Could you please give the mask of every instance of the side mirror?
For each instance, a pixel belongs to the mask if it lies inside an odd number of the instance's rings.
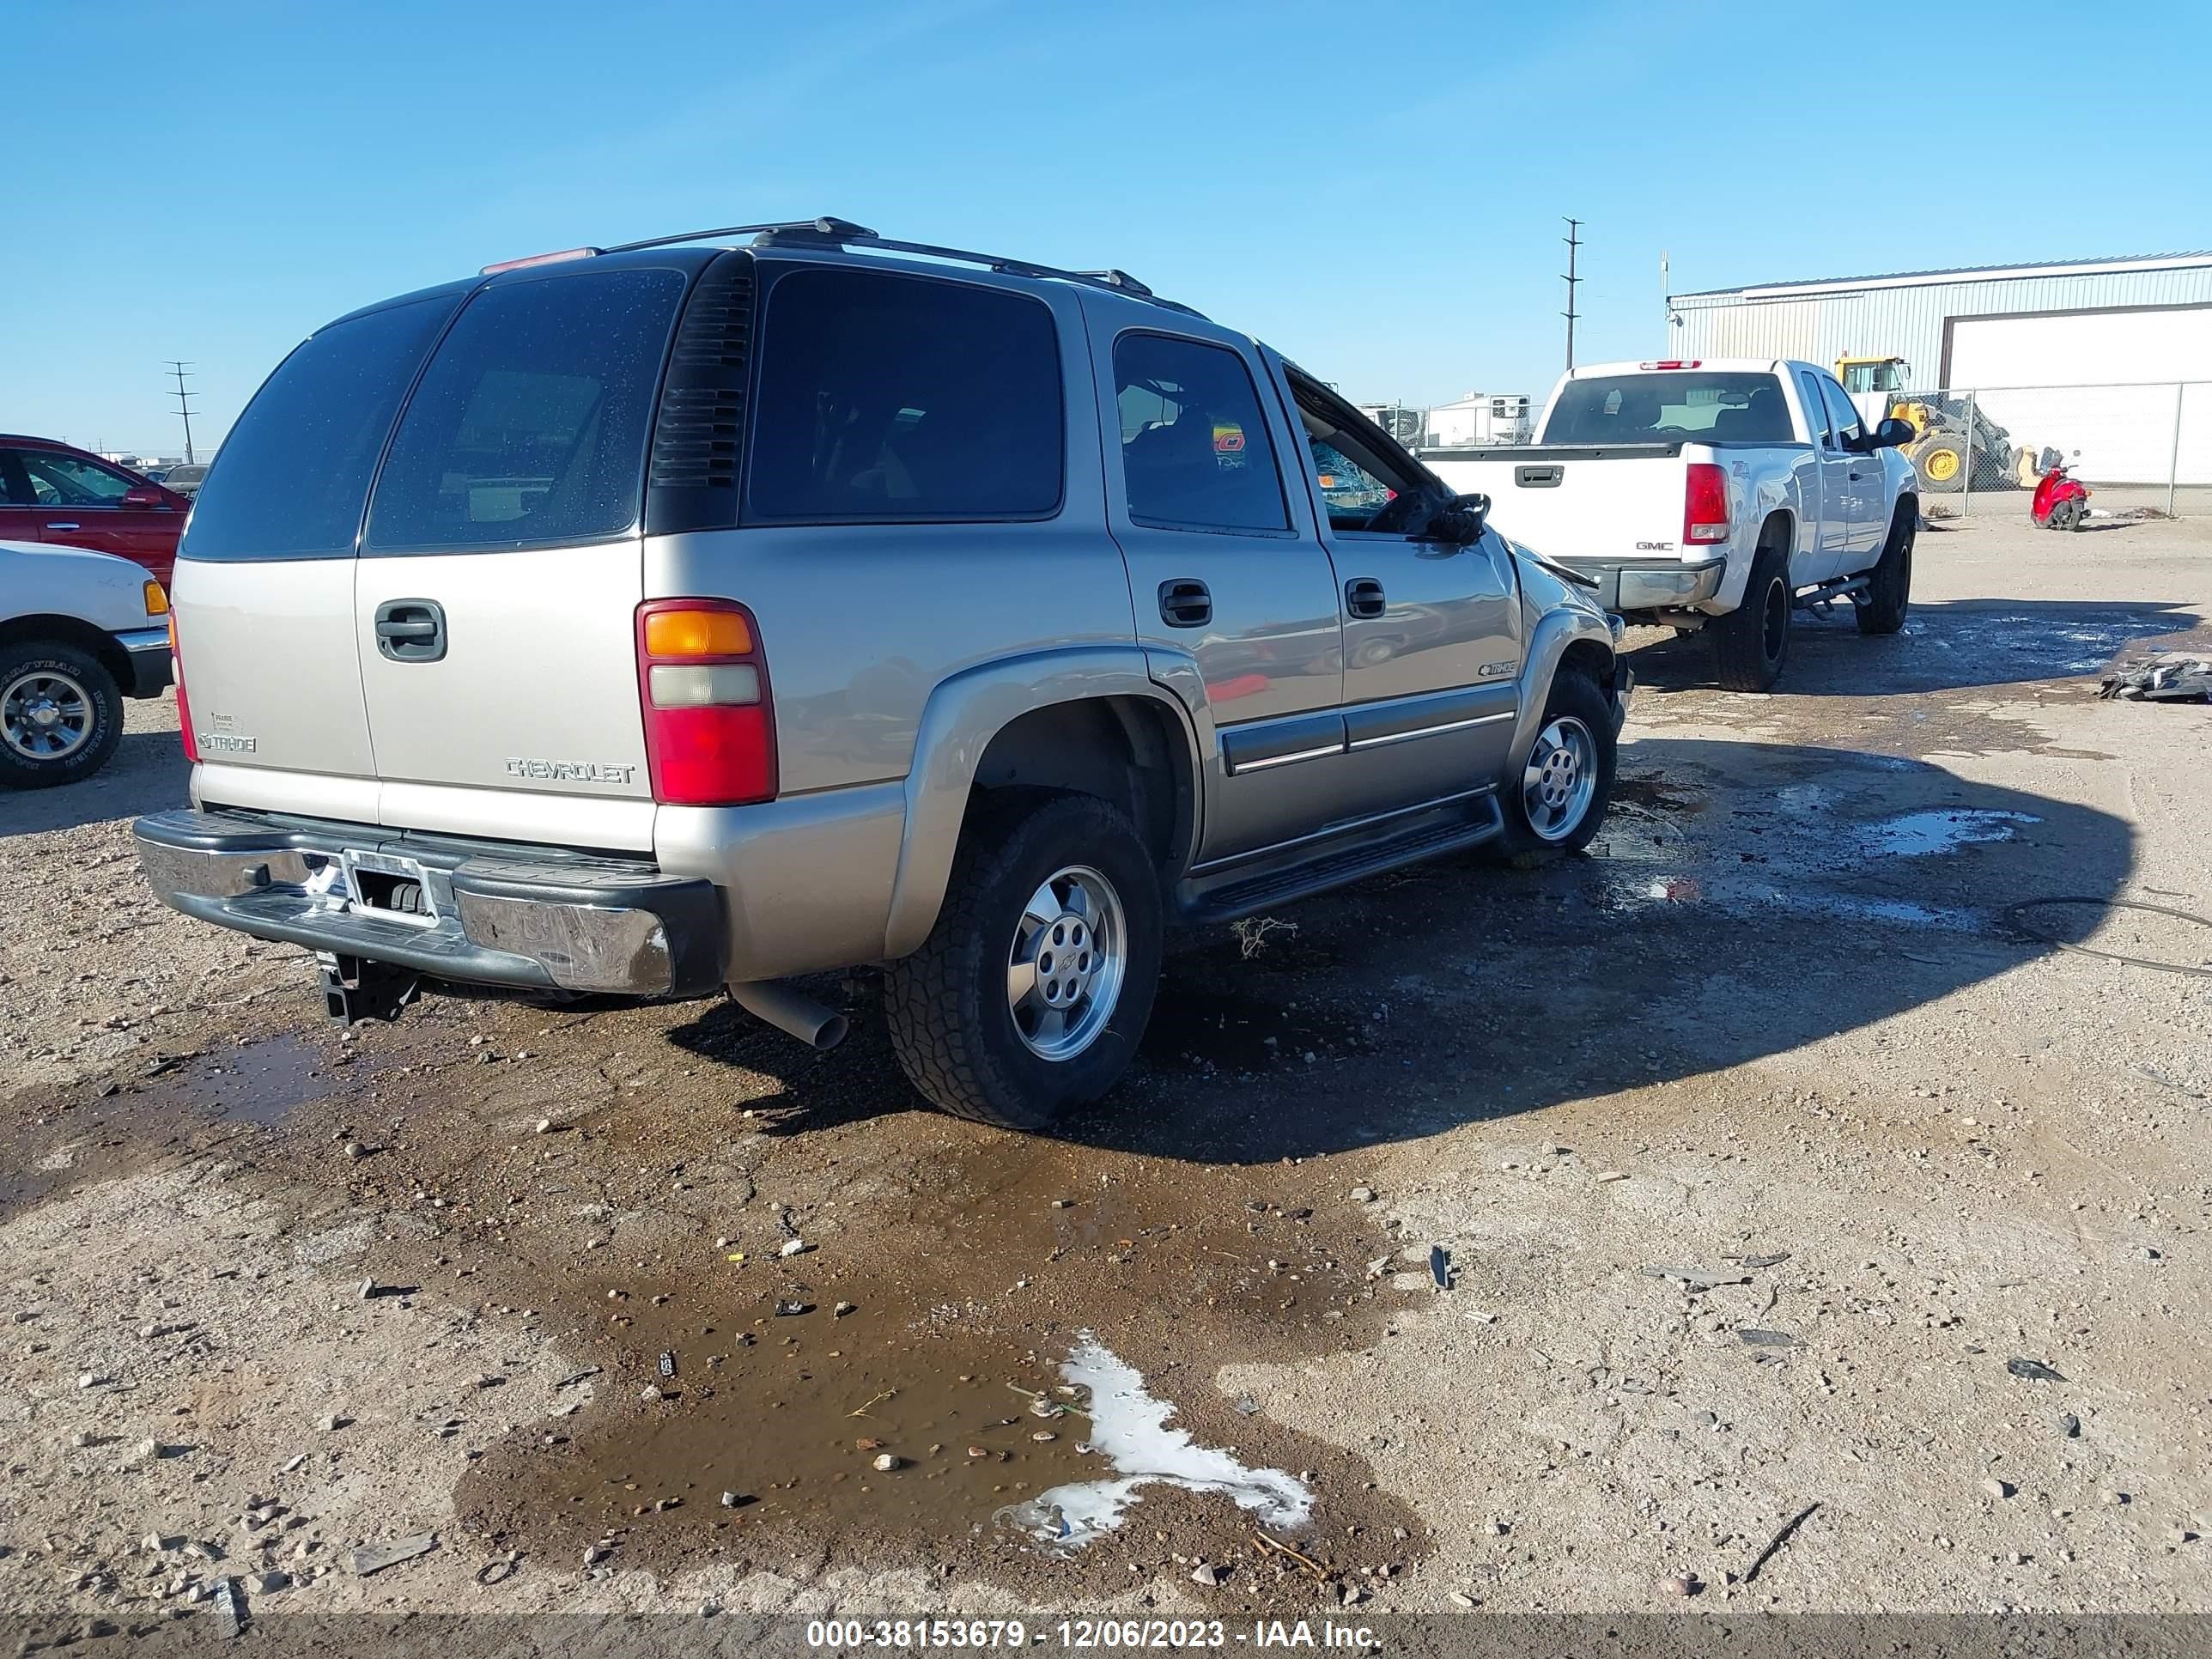
[[[159,486],[150,483],[140,483],[130,487],[120,499],[120,505],[127,508],[151,509],[169,506],[168,497]]]
[[[1419,538],[1458,546],[1469,546],[1482,538],[1491,503],[1488,495],[1478,493],[1460,495],[1431,517]]]
[[[1872,447],[1877,448],[1899,448],[1910,444],[1918,436],[1917,429],[1911,422],[1899,418],[1887,418],[1880,422],[1872,435]]]

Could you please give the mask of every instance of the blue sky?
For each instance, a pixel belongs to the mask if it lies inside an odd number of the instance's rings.
[[[2201,72],[2212,56],[2212,8],[2156,0],[2105,8],[1957,0],[1945,5],[1248,3],[1242,0],[1089,6],[956,0],[813,6],[499,0],[314,7],[13,1],[0,128],[21,195],[0,249],[0,426],[118,448],[179,449],[162,360],[195,359],[202,438],[214,437],[299,337],[355,306],[526,252],[726,223],[835,212],[893,234],[1081,266],[1112,264],[1267,340],[1356,397],[1432,401],[1469,390],[1546,392],[1562,358],[1560,215],[1585,219],[1579,356],[1645,356],[1662,346],[1661,252],[1679,291],[1763,280],[2212,246],[2212,113]]]

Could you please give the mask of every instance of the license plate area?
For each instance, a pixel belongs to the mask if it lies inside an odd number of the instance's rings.
[[[338,866],[348,908],[410,925],[434,928],[441,920],[433,887],[424,866],[414,859],[380,852],[346,849],[339,854]]]

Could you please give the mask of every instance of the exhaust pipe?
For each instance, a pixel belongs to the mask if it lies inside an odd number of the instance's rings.
[[[756,1018],[782,1030],[817,1051],[828,1051],[841,1043],[848,1033],[849,1023],[847,1017],[796,991],[782,981],[764,981],[732,983],[726,988],[733,1001]]]

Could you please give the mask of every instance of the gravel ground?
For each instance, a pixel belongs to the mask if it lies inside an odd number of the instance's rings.
[[[306,961],[153,908],[129,854],[130,816],[182,798],[172,702],[137,705],[118,762],[89,785],[0,801],[0,1032],[13,1059],[0,1105],[0,1613],[146,1628],[238,1578],[258,1608],[324,1611],[1144,1609],[1234,1617],[1364,1610],[2212,1611],[2206,1228],[2212,1200],[2212,981],[2031,943],[2006,918],[2024,900],[2038,931],[2094,950],[2205,966],[2206,927],[2114,900],[2212,915],[2212,712],[2095,702],[2096,672],[2141,644],[2212,641],[2212,531],[2185,520],[2056,536],[1981,519],[1923,537],[1913,620],[1899,639],[1862,641],[1846,617],[1805,625],[1782,689],[1758,698],[1712,690],[1695,642],[1641,635],[1619,811],[1593,855],[1539,872],[1433,866],[1290,911],[1250,955],[1219,933],[1178,942],[1144,1061],[1117,1096],[1051,1140],[994,1134],[917,1109],[874,1025],[819,1057],[720,1006],[554,1008],[445,997],[344,1038],[323,1022]],[[1099,1468],[1087,1399],[1060,1393],[1061,1363],[1086,1331],[1129,1364],[1200,1444],[1297,1478],[1314,1502],[1283,1555],[1225,1498],[1148,1486],[1120,1528],[1072,1550],[1042,1544],[1000,1512]],[[350,1552],[426,1537],[430,1548],[368,1575]]]

